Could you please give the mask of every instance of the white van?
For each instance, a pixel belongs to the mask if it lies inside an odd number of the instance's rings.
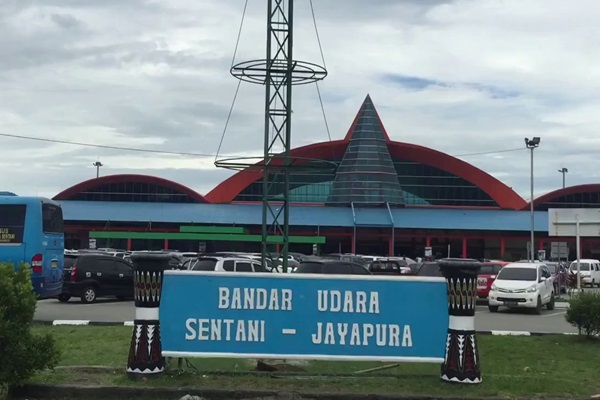
[[[596,259],[580,259],[580,263],[581,283],[585,285],[590,285],[591,288],[596,285],[600,288],[600,261]],[[572,273],[577,273],[577,261],[573,261],[569,268]]]

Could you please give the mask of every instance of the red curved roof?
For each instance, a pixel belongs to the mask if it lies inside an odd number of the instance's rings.
[[[109,175],[84,181],[62,191],[53,198],[55,200],[70,200],[77,195],[82,192],[88,191],[98,186],[107,184],[131,182],[140,183],[153,184],[169,188],[177,192],[185,194],[199,203],[207,203],[207,200],[197,192],[188,187],[173,181],[153,176],[134,174],[121,174],[117,175]]]
[[[582,185],[577,185],[559,189],[545,194],[535,199],[533,203],[534,207],[547,202],[551,202],[556,199],[563,196],[570,195],[588,193],[600,193],[600,184],[584,184]],[[530,203],[528,202],[523,209],[530,208]]]
[[[528,203],[505,184],[483,171],[461,160],[441,152],[421,146],[399,142],[389,142],[388,145],[392,158],[396,157],[441,169],[462,178],[479,187],[485,192],[503,209],[521,209]],[[255,181],[262,177],[262,173],[258,170],[251,171],[241,171],[221,183],[205,196],[207,201],[214,203],[228,203],[233,201],[238,194]],[[318,159],[342,158],[348,144],[348,140],[329,141],[296,148],[291,151],[291,156],[300,159],[296,163],[301,163],[303,158]]]

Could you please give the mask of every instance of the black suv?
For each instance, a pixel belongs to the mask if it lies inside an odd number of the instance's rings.
[[[64,258],[64,279],[62,292],[58,299],[62,302],[67,302],[72,297],[79,297],[83,303],[93,303],[99,297],[115,296],[119,299],[133,298],[133,271],[131,263],[121,258],[104,254],[80,253],[82,254],[66,254]]]

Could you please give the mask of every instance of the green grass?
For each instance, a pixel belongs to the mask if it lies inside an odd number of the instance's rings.
[[[101,365],[122,368],[121,372],[83,372],[66,369],[58,369],[38,374],[32,381],[42,383],[95,384],[192,387],[198,388],[287,390],[321,392],[352,392],[421,394],[469,397],[532,397],[589,396],[595,394],[600,387],[600,373],[597,366],[600,358],[600,341],[591,341],[575,336],[518,337],[478,336],[484,382],[479,385],[452,385],[439,381],[439,364],[403,364],[393,369],[350,377],[340,375],[353,373],[360,370],[385,365],[378,362],[312,362],[302,367],[309,376],[258,376],[248,373],[256,367],[252,361],[225,359],[197,359],[191,360],[198,371],[181,374],[171,373],[159,378],[145,381],[130,381],[124,373],[131,335],[131,328],[125,327],[36,327],[35,331],[52,333],[63,351],[61,366]]]

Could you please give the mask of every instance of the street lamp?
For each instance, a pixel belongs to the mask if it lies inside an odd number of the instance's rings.
[[[96,178],[99,178],[99,171],[101,166],[102,168],[103,164],[99,161],[97,161],[92,164],[92,165],[96,167],[97,173]]]
[[[530,158],[531,162],[530,171],[530,217],[530,251],[529,258],[532,263],[535,259],[534,232],[535,227],[534,216],[534,149],[539,147],[541,141],[540,137],[535,137],[531,139],[525,138],[524,140],[527,148],[530,149]]]
[[[558,172],[562,174],[562,187],[565,188],[566,186],[566,181],[565,176],[566,178],[566,173],[568,173],[569,172],[567,168],[564,167],[558,170]]]

